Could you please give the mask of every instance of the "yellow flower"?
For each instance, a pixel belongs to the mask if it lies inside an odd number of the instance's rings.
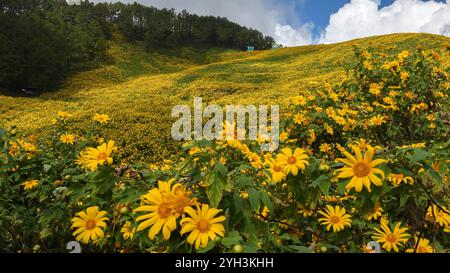
[[[182,235],[191,232],[187,238],[187,243],[194,245],[197,250],[201,247],[203,248],[207,246],[209,239],[214,240],[217,235],[223,237],[224,235],[224,226],[220,223],[226,220],[224,216],[215,217],[221,210],[213,208],[209,208],[208,204],[204,204],[200,207],[197,207],[197,211],[190,207],[185,210],[189,216],[181,220],[180,223],[182,227],[181,232]]]
[[[371,118],[370,117],[369,124],[371,126],[379,126],[383,124],[384,123],[386,123],[385,117],[384,117],[380,115],[377,115],[375,116]]]
[[[382,89],[383,89],[384,85],[384,83],[372,83],[369,88],[369,92],[374,95],[377,96],[380,94]]]
[[[184,217],[185,212],[186,208],[190,206],[197,205],[197,202],[195,198],[191,198],[192,192],[188,191],[182,184],[178,183],[172,187],[168,189],[170,193],[165,196],[165,197],[173,210],[177,218],[180,215]],[[171,180],[167,183],[169,183],[174,180]],[[160,191],[162,192],[161,188],[160,186]]]
[[[405,177],[403,173],[397,174],[391,173],[388,178],[388,180],[392,182],[395,186],[399,186],[402,182],[407,184],[412,185],[414,184],[414,179],[411,177],[407,176]]]
[[[228,161],[226,157],[222,156],[219,160],[220,163],[224,165],[226,165],[227,161]]]
[[[448,90],[450,89],[450,82],[446,82],[444,83],[444,87],[447,91]]]
[[[362,56],[366,59],[370,59],[372,58],[372,54],[366,50],[364,50],[361,52],[361,56]]]
[[[405,97],[411,100],[412,99],[415,97],[414,93],[410,91],[406,91],[408,92],[405,92]]]
[[[79,216],[72,219],[72,228],[77,230],[73,231],[73,236],[76,236],[76,240],[86,244],[91,240],[95,242],[98,241],[98,238],[104,238],[104,233],[102,229],[106,227],[105,221],[108,221],[108,219],[105,215],[108,213],[105,211],[99,211],[98,206],[95,206],[87,208],[86,212],[84,211],[79,212],[75,215]]]
[[[342,152],[346,158],[342,158],[337,160],[345,164],[343,168],[336,170],[341,173],[336,177],[341,179],[351,178],[350,182],[347,184],[346,189],[348,191],[354,187],[357,192],[361,192],[364,185],[370,193],[371,182],[377,186],[382,186],[382,181],[376,174],[382,175],[383,180],[385,176],[384,173],[381,169],[375,167],[380,164],[386,161],[382,159],[377,159],[373,160],[374,150],[369,144],[363,158],[363,156],[360,149],[356,146],[352,146],[355,156],[346,151]]]
[[[412,113],[416,113],[416,114],[420,112],[420,110],[426,110],[428,109],[428,105],[422,102],[422,103],[417,104],[413,104],[410,109],[411,114]]]
[[[286,141],[289,137],[289,133],[285,132],[283,132],[281,133],[279,138],[281,142],[282,142]]]
[[[333,129],[329,124],[325,123],[324,126],[325,129],[328,134],[332,135],[334,134],[334,130]]]
[[[363,67],[368,70],[373,70],[373,66],[371,61],[367,61],[367,60],[363,62]]]
[[[313,215],[314,213],[314,211],[309,209],[307,209],[300,205],[298,208],[298,209],[297,213],[303,216],[304,217],[308,217]]]
[[[338,94],[334,93],[335,92],[331,92],[330,91],[329,96],[334,102],[339,103],[339,98]]]
[[[93,118],[93,120],[94,120],[102,124],[107,124],[110,119],[110,117],[108,115],[104,114],[100,114],[96,113]]]
[[[435,121],[436,119],[436,115],[434,114],[430,114],[426,116],[426,119],[431,122]]]
[[[307,102],[307,101],[305,97],[300,95],[300,96],[295,97],[294,99],[294,103],[297,105],[304,106]]]
[[[302,114],[296,114],[294,117],[294,122],[297,124],[301,125],[305,120],[304,115]]]
[[[162,230],[164,240],[170,239],[171,232],[176,229],[176,216],[172,207],[169,201],[163,197],[163,194],[157,189],[152,189],[146,194],[141,197],[142,202],[145,204],[135,209],[134,212],[149,212],[146,214],[144,214],[136,218],[136,221],[140,221],[145,220],[137,226],[137,231],[139,232],[149,227],[151,227],[148,232],[148,237],[152,240]]]
[[[316,135],[314,129],[310,129],[308,130],[309,134],[308,144],[311,145],[315,142],[316,138]]]
[[[380,204],[378,203],[377,203],[372,211],[367,214],[366,216],[367,220],[371,221],[372,220],[376,220],[382,216],[383,210]]]
[[[24,182],[21,184],[24,188],[24,190],[30,190],[38,186],[39,185],[39,181],[37,180],[31,180]]]
[[[375,232],[372,236],[373,239],[380,243],[385,250],[390,252],[392,248],[395,252],[399,252],[399,247],[403,247],[403,244],[407,242],[410,235],[406,233],[407,228],[401,228],[401,224],[400,222],[395,225],[393,232],[388,226],[386,222],[381,224],[381,230],[375,227]]]
[[[75,138],[76,137],[72,134],[62,134],[60,137],[60,141],[65,144],[74,144]]]
[[[269,170],[271,174],[271,178],[274,183],[277,183],[282,181],[286,179],[287,174],[284,171],[283,165],[275,160],[275,159],[272,158],[267,161],[268,167],[269,165]]]
[[[426,219],[432,223],[436,222],[437,224],[441,226],[445,226],[450,225],[450,215],[443,211],[435,205],[433,205],[428,208],[426,216]],[[442,208],[448,212],[448,210],[444,207],[442,207]]]
[[[321,198],[327,202],[340,202],[353,199],[354,201],[356,198],[356,197],[349,195],[339,196],[335,196],[325,195],[327,196],[321,196],[323,197]]]
[[[57,115],[60,119],[65,120],[70,117],[72,117],[72,115],[67,112],[63,111],[59,111],[57,114]]]
[[[190,156],[191,154],[191,156],[196,154],[202,152],[202,149],[198,147],[192,147],[191,149],[190,147],[189,154]]]
[[[251,153],[251,152],[247,154],[247,158],[248,158],[251,164],[251,166],[257,169],[261,169],[263,167],[261,159],[256,153]]]
[[[133,227],[132,226],[130,221],[126,221],[126,222],[122,227],[120,233],[121,231],[122,235],[125,240],[132,239],[133,239],[133,237],[135,232],[135,228]]]
[[[354,146],[355,144],[357,148],[358,146],[358,148],[363,151],[366,150],[367,146],[368,148],[368,144],[366,140],[362,138],[360,138],[359,141],[355,141]]]
[[[334,116],[332,117],[334,121],[338,124],[342,126],[346,125],[346,121],[345,118],[344,118],[340,116]]]
[[[416,143],[408,145],[404,145],[397,148],[405,149],[414,148],[424,148],[426,147],[426,143],[425,142],[423,143]]]
[[[395,102],[393,98],[391,97],[384,97],[383,100],[383,102],[389,105],[395,105]]]
[[[265,205],[262,210],[259,214],[258,216],[257,214],[257,219],[263,221],[267,219],[269,215],[270,211],[269,210]]]
[[[401,72],[400,75],[401,79],[403,83],[407,81],[409,77],[409,73],[405,72]]]
[[[248,199],[249,195],[247,191],[243,191],[240,193],[240,197],[244,199]]]
[[[410,248],[405,251],[408,253],[432,253],[434,252],[433,247],[428,243],[430,243],[428,239],[422,238],[419,239],[418,244],[417,242],[417,238],[416,236],[414,247],[417,243],[417,249],[413,248]]]
[[[332,151],[332,149],[331,145],[327,143],[324,143],[319,146],[319,150],[324,153],[328,153],[328,152]]]
[[[87,148],[85,151],[81,152],[79,157],[77,161],[76,160],[77,164],[81,165],[90,170],[94,171],[100,166],[106,163],[106,164],[110,165],[113,163],[113,159],[111,156],[113,151],[117,150],[117,148],[114,141],[110,140],[108,143],[104,143],[96,148]]]
[[[444,232],[449,233],[450,233],[450,224],[448,225],[444,228]]]
[[[285,148],[281,150],[282,153],[277,155],[277,162],[282,165],[286,174],[292,173],[295,177],[298,173],[298,169],[304,170],[309,163],[308,162],[308,156],[305,152],[305,150],[298,148],[295,149],[294,154],[290,148]]]
[[[321,222],[321,224],[326,226],[327,231],[329,231],[331,227],[333,228],[333,232],[337,232],[341,230],[345,229],[346,226],[350,227],[351,225],[351,217],[348,213],[347,215],[345,208],[340,208],[339,206],[335,206],[334,208],[331,206],[327,205],[325,211],[319,211],[319,215],[320,214],[324,216],[324,218],[319,218],[319,222]]]
[[[398,54],[398,59],[399,57],[400,62],[402,62],[411,54],[410,51],[406,50],[402,51],[402,52]]]

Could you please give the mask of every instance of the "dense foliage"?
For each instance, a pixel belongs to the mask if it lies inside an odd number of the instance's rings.
[[[74,72],[96,66],[109,61],[105,56],[108,40],[117,32],[124,35],[131,42],[142,41],[148,51],[160,48],[168,48],[186,45],[209,47],[217,47],[242,50],[248,45],[253,45],[257,49],[266,49],[272,47],[273,39],[262,35],[259,31],[240,26],[223,18],[198,16],[184,12],[178,13],[173,10],[158,9],[137,4],[95,4],[85,1],[78,5],[69,5],[63,0],[9,0],[0,2],[0,74],[0,87],[16,90],[23,88],[32,88],[44,91],[57,87],[63,79]]]
[[[268,139],[263,135],[258,142],[232,140],[215,142],[205,140],[184,144],[183,158],[176,162],[165,161],[155,165],[131,164],[116,165],[120,149],[108,135],[100,135],[111,121],[108,115],[95,115],[87,130],[83,134],[70,131],[71,113],[60,111],[54,121],[55,133],[42,138],[31,136],[24,138],[5,131],[0,131],[0,249],[7,251],[39,252],[64,251],[68,241],[77,240],[83,243],[83,251],[152,252],[190,252],[195,251],[244,252],[372,252],[367,243],[377,241],[385,252],[448,252],[450,247],[449,162],[450,158],[449,139],[449,68],[443,65],[443,59],[450,55],[450,46],[440,52],[427,53],[421,49],[388,54],[372,49],[356,51],[357,62],[349,69],[346,77],[336,84],[328,83],[293,98],[289,112],[282,123],[281,148],[273,153],[261,152],[258,145]]]

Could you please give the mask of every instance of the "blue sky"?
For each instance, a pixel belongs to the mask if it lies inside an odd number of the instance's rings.
[[[330,15],[337,12],[341,7],[345,4],[350,2],[350,0],[297,0],[295,5],[297,14],[299,18],[302,18],[302,23],[309,22],[313,22],[316,27],[313,32],[315,36],[320,35],[320,32],[324,30],[327,26],[329,22]],[[380,0],[380,8],[382,8],[391,5],[395,0]],[[292,2],[289,0],[283,0],[280,2]],[[445,2],[445,0],[438,0],[434,2]],[[291,22],[291,24],[295,24],[295,22]]]
[[[124,2],[139,2],[145,5],[161,8],[173,8],[178,11],[185,9],[190,12],[201,15],[209,15],[225,17],[242,25],[259,30],[265,34],[274,37],[276,41],[286,46],[292,46],[323,43],[335,43],[368,36],[406,32],[423,32],[450,36],[450,0],[120,0]],[[116,0],[90,0],[96,2],[116,2]]]
[[[315,31],[315,35],[319,34],[318,30],[323,30],[328,24],[330,15],[338,11],[340,7],[349,2],[349,0],[329,0],[324,3],[326,1],[310,0],[305,0],[300,4],[296,5],[296,12],[303,22],[313,22],[317,28]]]

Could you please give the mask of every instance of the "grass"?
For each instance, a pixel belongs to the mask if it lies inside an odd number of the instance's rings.
[[[405,49],[414,49],[418,44],[428,49],[437,48],[450,39],[445,37],[425,34],[395,34],[365,38],[338,44],[297,47],[248,53],[217,49],[202,49],[184,48],[147,52],[138,44],[129,44],[120,39],[110,44],[108,53],[111,63],[97,69],[80,73],[66,82],[63,88],[57,92],[44,94],[36,98],[19,98],[0,95],[0,127],[7,128],[16,127],[20,131],[39,135],[51,129],[51,119],[60,111],[64,110],[73,113],[74,125],[69,129],[74,132],[81,131],[87,126],[87,122],[94,113],[106,113],[112,117],[112,122],[106,130],[108,135],[122,146],[121,156],[125,160],[142,160],[146,162],[154,162],[173,157],[180,145],[171,140],[170,131],[172,120],[170,116],[171,108],[177,104],[191,104],[194,96],[202,96],[208,103],[227,104],[258,104],[275,103],[283,105],[287,98],[312,90],[325,81],[335,81],[344,75],[343,64],[352,61],[353,46],[364,47],[392,46],[391,50],[396,52]]]

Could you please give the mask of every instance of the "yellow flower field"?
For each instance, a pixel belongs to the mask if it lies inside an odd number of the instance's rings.
[[[450,152],[450,38],[421,34],[402,34],[374,37],[338,44],[290,48],[250,53],[220,52],[201,64],[183,63],[169,72],[118,77],[112,82],[110,76],[94,71],[81,73],[56,94],[45,94],[36,98],[0,97],[0,163],[0,239],[2,249],[12,252],[65,252],[68,241],[80,241],[84,252],[333,252],[374,252],[370,245],[378,244],[383,252],[441,253],[450,251],[450,185],[449,174]],[[239,140],[175,142],[170,136],[171,108],[177,104],[191,104],[194,96],[202,96],[208,103],[229,104],[279,104],[282,111],[279,149],[273,152],[262,151],[259,144],[269,141],[262,136],[256,141]],[[109,45],[117,64],[106,69],[116,75],[126,75],[123,63],[129,58],[127,49],[120,45]]]

